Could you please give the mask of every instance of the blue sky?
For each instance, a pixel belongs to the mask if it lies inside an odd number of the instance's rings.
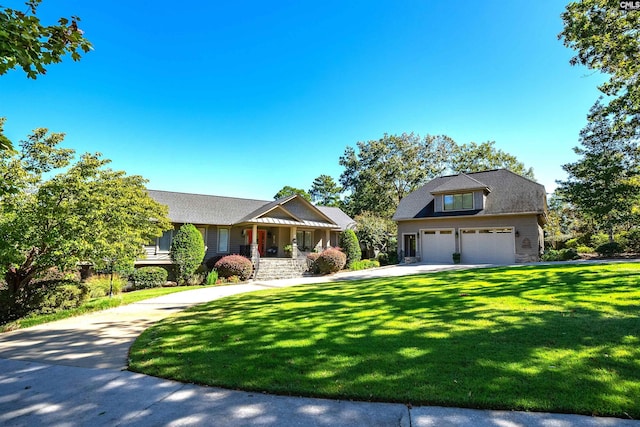
[[[530,167],[549,193],[555,188],[555,180],[565,178],[560,165],[577,159],[571,148],[575,147],[588,110],[598,97],[597,86],[604,76],[567,63],[573,53],[557,40],[566,1],[452,1],[448,0],[328,1],[192,1],[187,3],[134,1],[84,2],[44,0],[39,13],[46,23],[60,16],[79,15],[80,25],[95,48],[79,62],[68,60],[50,67],[48,73],[34,81],[15,69],[0,77],[0,116],[7,117],[6,135],[16,143],[37,126],[66,134],[65,145],[79,152],[99,152],[113,161],[111,167],[147,177],[149,188],[269,200],[284,185],[308,189],[315,177],[325,173],[338,179],[342,170],[338,162],[346,147],[390,133],[447,134],[459,143],[492,141]],[[3,6],[24,9],[23,1],[3,1]]]

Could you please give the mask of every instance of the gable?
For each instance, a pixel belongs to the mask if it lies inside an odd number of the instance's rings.
[[[305,203],[301,198],[297,197],[289,200],[283,203],[282,206],[289,212],[294,215],[298,218],[302,220],[323,222],[332,221],[328,218],[314,206],[309,203]]]

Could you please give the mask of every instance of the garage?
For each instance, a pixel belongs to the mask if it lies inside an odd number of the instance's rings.
[[[451,264],[453,262],[452,255],[455,251],[455,234],[453,229],[434,229],[430,230],[421,230],[421,258],[422,262]]]
[[[515,262],[515,240],[513,228],[484,228],[480,229],[460,229],[461,241],[461,262],[467,264],[509,264]]]

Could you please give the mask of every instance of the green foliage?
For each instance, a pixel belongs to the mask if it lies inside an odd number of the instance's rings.
[[[372,256],[375,252],[385,252],[391,247],[396,238],[397,230],[397,224],[390,219],[381,217],[369,211],[365,211],[355,217],[356,225],[356,235],[360,244],[364,247],[368,256]]]
[[[58,281],[43,281],[28,289],[23,289],[17,294],[12,292],[6,288],[0,289],[0,323],[5,323],[30,315],[55,313],[63,310],[75,308],[88,300],[89,296],[89,288],[83,284],[70,280],[60,280]]]
[[[0,269],[4,274],[9,291],[17,295],[30,286],[34,279],[51,267],[57,267],[61,270],[73,268],[81,261],[91,262],[98,270],[121,264],[142,254],[142,246],[171,225],[166,217],[167,209],[149,197],[145,187],[146,180],[139,176],[128,176],[123,172],[107,168],[109,162],[96,154],[84,154],[74,163],[74,150],[57,147],[63,139],[63,134],[55,133],[49,134],[46,129],[36,129],[28,139],[21,142],[19,152],[0,152],[0,255]]]
[[[366,259],[364,260],[356,261],[352,263],[350,269],[354,271],[362,270],[380,267],[380,262],[376,260],[372,260]]]
[[[478,145],[474,142],[454,146],[449,161],[449,167],[455,173],[465,173],[478,172],[495,169],[507,169],[517,174],[535,181],[534,173],[532,168],[526,168],[524,164],[518,161],[516,157],[501,150],[494,147],[495,141],[488,141]]]
[[[103,274],[91,276],[85,283],[89,290],[89,294],[90,298],[96,298],[108,296],[111,289],[111,284],[113,284],[113,294],[119,294],[127,283],[127,280],[119,275],[114,273],[113,277],[113,281],[111,281],[111,275]]]
[[[288,197],[296,194],[302,196],[306,201],[311,201],[311,196],[307,191],[289,186],[285,186],[279,191],[274,196],[274,200],[278,200],[282,198]]]
[[[580,64],[590,69],[602,71],[609,79],[598,88],[610,101],[605,110],[616,116],[616,124],[622,129],[631,129],[631,133],[636,133],[640,122],[640,39],[640,12],[632,10],[623,10],[620,6],[621,2],[610,0],[582,0],[569,2],[563,15],[564,29],[559,35],[565,46],[575,50],[577,54],[569,61],[573,65]]]
[[[206,278],[206,282],[205,282],[207,286],[215,285],[217,283],[218,279],[218,274],[216,270],[213,270],[208,273]]]
[[[346,265],[347,257],[342,251],[333,248],[329,248],[320,253],[319,257],[316,259],[315,263],[317,267],[320,274],[326,274],[335,273],[343,269]]]
[[[0,7],[0,71],[0,75],[5,74],[8,70],[19,67],[26,73],[27,77],[34,79],[39,75],[47,73],[45,66],[55,63],[59,63],[66,54],[70,54],[74,61],[81,59],[81,52],[87,53],[92,47],[90,42],[84,38],[83,31],[78,28],[79,17],[74,16],[67,18],[58,18],[58,25],[43,25],[36,15],[37,9],[42,0],[30,0],[25,2],[27,8],[27,12]]]
[[[218,273],[219,277],[227,279],[233,276],[237,276],[242,281],[250,279],[253,272],[253,266],[251,261],[246,257],[239,255],[229,255],[222,258],[215,264],[215,268]]]
[[[334,180],[331,176],[323,174],[313,180],[312,186],[308,193],[311,197],[311,200],[318,205],[325,206],[335,207],[339,206],[340,196],[342,189]]]
[[[624,249],[620,243],[613,241],[615,242],[609,242],[601,245],[596,248],[597,253],[602,256],[611,256],[616,255],[622,253]]]
[[[604,244],[609,243],[610,240],[608,235],[603,233],[599,233],[591,236],[590,241],[590,245],[594,247],[597,247]]]
[[[629,250],[636,253],[640,253],[640,228],[632,228],[627,234],[627,245]]]
[[[168,271],[161,267],[149,266],[145,267],[142,267],[135,270],[132,275],[133,283],[133,289],[135,290],[161,287],[166,283],[168,275]]]
[[[554,250],[552,249],[545,252],[542,256],[542,261],[566,261],[578,259],[580,258],[576,249],[570,248],[566,248],[559,250]]]
[[[342,250],[346,256],[346,267],[350,269],[353,262],[360,261],[362,255],[360,245],[357,237],[354,231],[349,228],[341,233],[340,240],[340,246]]]
[[[576,247],[576,250],[578,254],[590,254],[595,252],[593,248],[588,246],[581,245]]]
[[[179,284],[185,284],[196,271],[202,263],[205,253],[204,241],[201,234],[193,224],[183,224],[175,234],[171,244],[170,256],[176,266],[177,272],[177,277]]]
[[[383,253],[379,253],[377,257],[377,260],[381,266],[384,266],[389,265],[389,256],[387,253],[381,252]]]

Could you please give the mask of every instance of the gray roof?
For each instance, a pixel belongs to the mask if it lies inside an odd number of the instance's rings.
[[[253,222],[266,224],[306,226],[316,228],[346,229],[348,225],[353,224],[355,221],[338,208],[314,206],[332,222],[323,222],[292,217],[291,220],[286,220],[260,216],[264,213],[291,200],[297,196],[290,196],[274,201],[257,200],[218,196],[154,190],[147,190],[150,197],[162,204],[168,206],[169,211],[168,216],[173,223],[187,223],[207,225],[232,225],[247,222]]]
[[[485,188],[490,189],[490,193],[487,194],[484,209],[475,211],[461,212],[467,215],[477,216],[503,214],[526,213],[546,214],[546,194],[544,186],[505,169],[495,170],[441,177],[434,179],[402,199],[393,217],[395,221],[423,218],[461,215],[457,212],[438,213],[434,212],[434,192],[438,194],[447,191],[457,192]],[[461,175],[472,179],[470,180],[460,179]]]

